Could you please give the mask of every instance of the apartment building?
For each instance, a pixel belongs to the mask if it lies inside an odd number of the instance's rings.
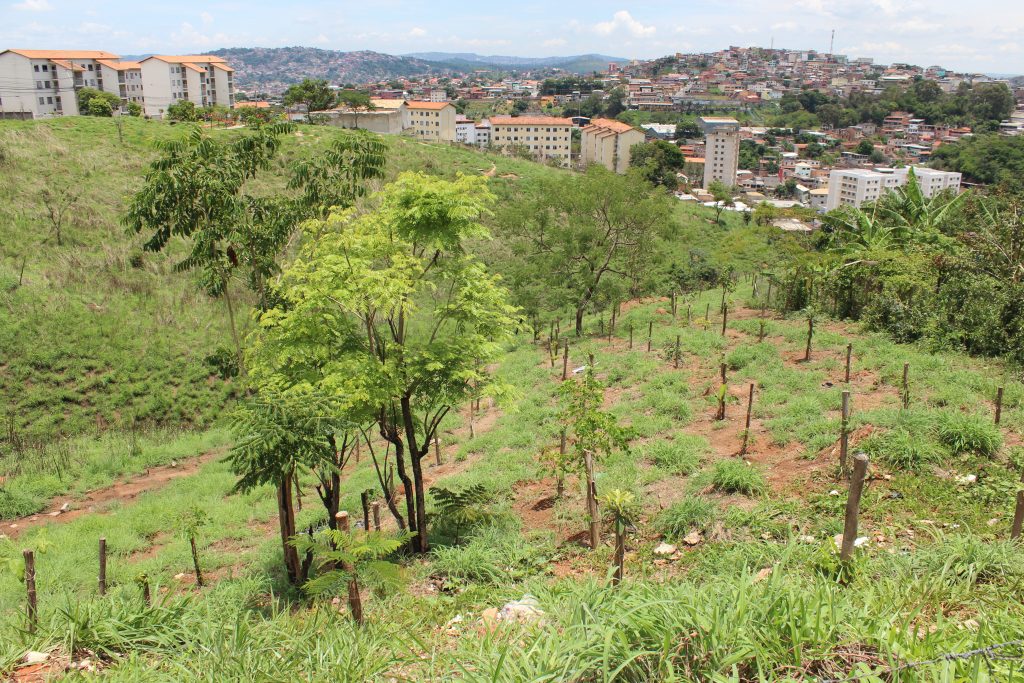
[[[218,105],[230,108],[234,107],[234,96],[233,69],[220,57],[201,55],[184,55],[178,56],[156,55],[140,61],[144,98],[144,110],[146,115],[155,118],[163,118],[169,106],[182,101],[191,101],[198,107]]]
[[[122,108],[130,102],[134,102],[140,105],[144,105],[144,94],[141,68],[141,64],[136,62],[102,59],[98,61],[103,82],[109,92],[116,92],[122,101]],[[116,85],[116,91],[112,88]]]
[[[645,134],[626,123],[611,119],[597,118],[581,130],[581,157],[584,166],[596,163],[616,173],[625,173],[630,166],[630,151],[633,146],[644,142]]]
[[[440,102],[411,101],[406,103],[404,128],[411,129],[416,137],[428,141],[439,141],[454,142],[456,138],[456,107],[450,103]]]
[[[526,148],[538,160],[556,159],[563,165],[570,164],[572,120],[565,118],[542,116],[495,116],[490,118],[491,130],[491,145],[496,148],[508,148],[519,147]]]
[[[912,168],[924,195],[929,197],[945,189],[960,190],[961,173],[941,171],[924,167],[907,167],[898,169],[871,170],[865,169],[832,169],[829,181],[829,192],[825,207],[829,211],[844,205],[859,207],[868,202],[876,201],[887,191],[906,184],[910,170]]]
[[[74,50],[33,50],[10,49],[0,52],[0,118],[22,118],[27,119],[79,114],[77,93],[83,86],[120,94],[116,76],[104,75],[104,63],[116,61],[119,55],[102,51]]]
[[[705,133],[705,162],[703,184],[704,190],[709,189],[712,182],[720,182],[729,187],[737,186],[737,176],[740,138],[738,121],[732,118],[718,117],[700,117],[697,122]]]

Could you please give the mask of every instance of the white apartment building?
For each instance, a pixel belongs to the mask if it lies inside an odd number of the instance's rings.
[[[475,137],[477,147],[486,148],[491,145],[491,126],[488,119],[484,119],[475,125],[476,129]]]
[[[234,108],[234,97],[233,70],[222,58],[204,55],[190,55],[178,56],[156,55],[140,61],[143,86],[145,115],[155,118],[162,118],[170,105],[187,100],[191,101],[198,107],[217,105]]]
[[[11,49],[0,52],[0,118],[46,118],[56,116],[79,114],[77,91],[85,86],[120,95],[117,78],[111,73],[104,77],[104,63],[116,61],[119,55],[102,51],[72,50],[32,50]]]
[[[428,141],[439,141],[454,142],[456,138],[456,108],[452,103],[443,102],[410,101],[406,103],[404,128],[411,129],[416,137]]]
[[[122,109],[130,102],[134,102],[140,105],[144,105],[144,94],[141,67],[139,62],[118,61],[102,59],[98,61],[103,82],[107,90],[111,92],[116,92],[122,101]],[[117,91],[112,89],[116,85]]]
[[[929,197],[945,189],[959,190],[961,179],[961,173],[941,171],[923,167],[910,167],[898,169],[872,170],[864,169],[833,169],[830,174],[828,199],[824,208],[831,210],[843,205],[859,207],[868,202],[877,201],[886,191],[906,184],[910,168],[914,170],[923,194]]]
[[[739,153],[739,122],[733,118],[715,117],[700,117],[697,121],[706,134],[705,145],[705,160],[703,188],[708,189],[711,183],[718,181],[731,188],[737,185],[737,176]]]
[[[581,157],[584,166],[595,163],[599,164],[616,173],[626,173],[630,164],[630,151],[633,146],[644,142],[645,134],[626,123],[611,119],[597,118],[581,130]]]
[[[456,120],[456,141],[462,144],[476,145],[476,121],[467,118],[461,115],[457,115]]]
[[[564,166],[570,164],[572,119],[546,116],[495,116],[490,118],[491,130],[491,145],[497,148],[525,147],[535,158],[542,160],[556,158]]]

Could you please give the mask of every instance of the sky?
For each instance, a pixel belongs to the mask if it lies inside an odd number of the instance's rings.
[[[225,47],[301,45],[341,50],[372,50],[394,54],[433,51],[530,56],[544,56],[595,53],[631,58],[652,58],[676,52],[705,52],[736,45],[828,50],[831,32],[835,28],[835,52],[853,57],[873,57],[879,63],[906,62],[979,72],[1024,74],[1024,2],[1017,0],[672,0],[633,2],[597,0],[586,2],[501,2],[454,0],[306,0],[299,2],[256,0],[177,0],[170,2],[129,0],[0,0],[0,48],[71,49],[101,49],[120,54],[191,53]]]

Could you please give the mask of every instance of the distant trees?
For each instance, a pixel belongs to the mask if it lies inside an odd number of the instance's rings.
[[[677,173],[683,170],[685,163],[685,157],[676,145],[662,140],[657,140],[635,145],[630,149],[630,166],[639,170],[645,179],[653,184],[662,186],[674,191],[678,185]]]
[[[307,117],[313,112],[326,110],[332,108],[337,103],[337,96],[325,79],[316,79],[306,78],[301,83],[290,85],[284,94],[283,101],[286,106],[305,105],[307,112]]]
[[[937,167],[963,173],[966,178],[973,181],[992,185],[1001,184],[1017,189],[1024,189],[1024,136],[1008,137],[990,134],[966,137],[956,142],[942,145],[934,152],[932,159]]]
[[[574,312],[576,335],[583,333],[583,318],[588,306],[600,296],[609,301],[616,292],[638,291],[657,258],[654,248],[660,233],[671,225],[671,199],[663,193],[651,191],[651,186],[638,174],[617,175],[599,166],[593,166],[582,176],[566,176],[547,183],[518,202],[500,218],[514,239],[511,247],[518,257],[509,276],[515,282],[543,284],[546,307],[570,306]]]
[[[81,115],[98,116],[112,116],[114,110],[118,109],[121,104],[120,98],[115,94],[88,87],[83,87],[77,93],[78,99],[79,111]]]

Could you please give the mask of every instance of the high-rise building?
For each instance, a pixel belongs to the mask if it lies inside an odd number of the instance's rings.
[[[720,117],[700,117],[698,122],[706,136],[703,188],[708,189],[712,182],[720,182],[730,188],[736,186],[739,154],[739,123],[736,119]]]

